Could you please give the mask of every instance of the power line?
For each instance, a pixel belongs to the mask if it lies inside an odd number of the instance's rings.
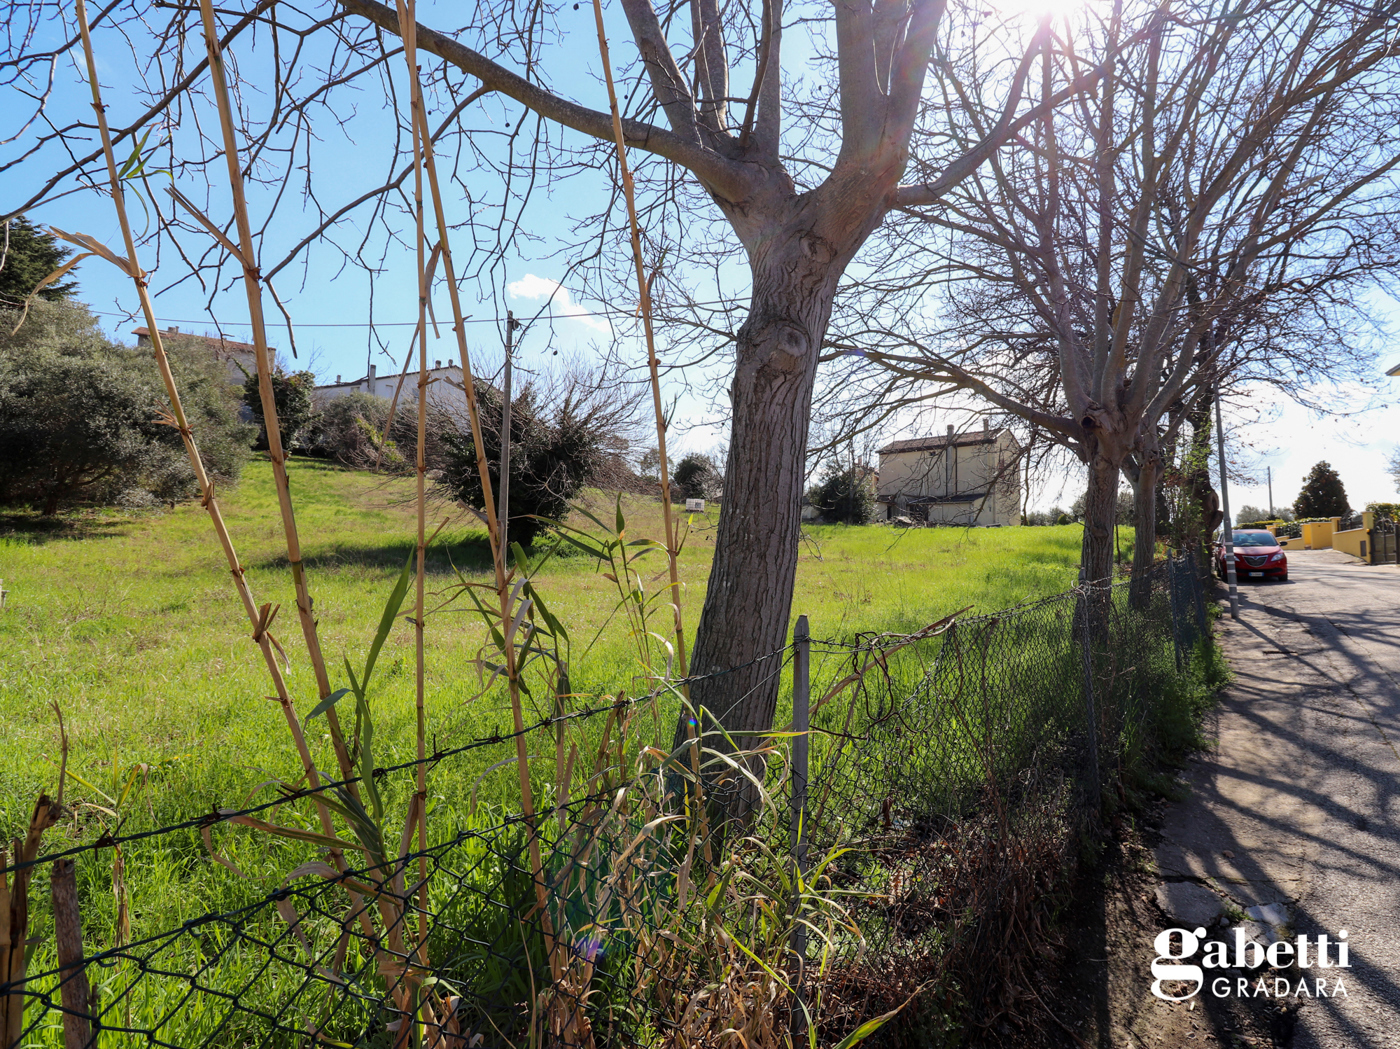
[[[293,321],[293,328],[356,328],[417,327],[417,321],[395,322],[309,322]],[[635,311],[607,307],[578,314],[562,313],[545,315],[548,319],[567,320],[584,320],[590,317],[607,316],[611,315],[632,317],[636,316]],[[214,325],[220,327],[250,327],[252,322],[232,321],[218,321],[208,317],[193,319],[164,317],[155,319],[162,323]],[[131,321],[138,321],[138,316],[117,311],[95,311],[89,311],[98,316],[126,318]],[[733,300],[724,299],[689,303],[685,305],[697,307],[733,305]],[[464,323],[489,324],[502,324],[495,317],[464,318]],[[269,323],[269,327],[281,327],[281,324]],[[451,327],[440,321],[445,326]]]

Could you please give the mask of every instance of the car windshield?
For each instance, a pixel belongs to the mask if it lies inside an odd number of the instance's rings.
[[[1272,547],[1277,545],[1277,539],[1272,535],[1266,532],[1235,532],[1233,536],[1233,542],[1235,546]]]

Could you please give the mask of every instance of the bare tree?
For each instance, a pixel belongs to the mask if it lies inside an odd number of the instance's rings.
[[[1011,52],[970,7],[961,21],[943,0],[839,0],[832,8],[786,9],[780,0],[728,5],[622,0],[639,61],[622,128],[628,145],[655,158],[644,217],[656,229],[670,219],[696,229],[700,255],[715,265],[741,251],[749,272],[748,308],[709,334],[733,356],[726,483],[710,580],[691,661],[692,672],[733,671],[696,687],[692,696],[737,734],[768,730],[777,697],[777,677],[755,659],[782,647],[789,621],[811,400],[820,351],[843,273],[893,208],[938,209],[941,198],[1044,112],[1094,81],[1101,70],[1089,64],[1036,103],[1025,100],[1023,86],[1047,33]],[[381,224],[386,243],[403,235],[386,217],[409,171],[402,126],[373,185],[341,204],[323,203],[308,159],[321,131],[351,118],[334,104],[337,91],[379,82],[390,99],[396,90],[387,66],[400,28],[395,8],[374,0],[338,0],[334,7],[305,10],[265,3],[223,15],[233,66],[246,78],[260,55],[240,51],[242,36],[272,40],[271,112],[246,121],[247,169],[281,203],[299,190],[312,227],[280,258],[263,260],[262,276],[272,279],[304,257],[309,245],[347,237],[343,218],[364,209],[358,228]],[[529,194],[519,185],[608,163],[601,147],[613,138],[610,113],[581,104],[549,82],[544,46],[553,9],[501,1],[474,10],[468,23],[442,31],[419,25],[416,46],[444,64],[426,72],[436,104],[434,140],[456,137],[458,169],[491,168],[514,208]],[[179,127],[193,109],[203,67],[183,65],[184,10],[178,9],[153,42],[174,58],[142,64],[149,105],[140,119],[116,130],[117,141],[137,138],[153,120]],[[944,127],[949,111],[924,104],[925,77],[936,42],[943,57],[983,47],[998,53],[994,85],[982,84],[989,108]],[[526,145],[493,167],[463,123],[478,99],[505,116],[511,151],[519,148],[521,106],[532,117]],[[40,137],[50,154],[61,145],[75,158],[42,182],[28,205],[65,191],[95,158],[76,145],[86,126],[80,119]],[[191,249],[184,220],[164,219],[163,233],[213,294],[224,259],[215,245]],[[479,258],[500,259],[520,230],[500,203],[496,225],[476,223]],[[805,85],[801,71],[811,54],[784,48],[784,37],[800,26],[810,33],[832,79]],[[218,160],[218,149],[171,149],[161,156],[178,179],[199,175]],[[786,127],[784,116],[799,85],[823,102],[822,117]],[[916,130],[925,152],[915,183],[902,184]],[[721,241],[707,231],[700,196],[729,230]],[[564,148],[560,135],[566,128],[599,145]],[[362,243],[341,245],[348,259],[363,256]]]
[[[1399,155],[1395,4],[1369,9],[1287,2],[1261,4],[1223,18],[1210,3],[1126,4],[1120,0],[1106,21],[1072,37],[1080,48],[1041,52],[1041,90],[1046,97],[1085,63],[1109,67],[1095,97],[1044,113],[1020,150],[1005,151],[944,198],[943,207],[888,230],[888,254],[925,252],[922,282],[907,268],[894,279],[871,281],[865,317],[899,318],[899,324],[851,322],[832,338],[831,359],[856,353],[854,371],[873,363],[891,372],[887,389],[922,381],[933,389],[971,391],[1072,447],[1089,469],[1083,564],[1088,579],[1108,578],[1113,558],[1112,523],[1121,470],[1130,465],[1140,491],[1138,566],[1151,561],[1162,448],[1196,403],[1219,386],[1266,374],[1282,340],[1257,337],[1256,328],[1312,299],[1323,324],[1356,302],[1359,287],[1394,265],[1398,229],[1393,174]],[[941,316],[935,319],[923,300],[934,282],[942,287]],[[967,111],[955,85],[946,103]],[[1292,391],[1301,388],[1295,376],[1277,376]]]

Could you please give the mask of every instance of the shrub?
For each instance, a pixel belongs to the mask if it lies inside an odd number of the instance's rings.
[[[1131,490],[1125,489],[1119,491],[1116,502],[1115,515],[1115,522],[1119,525],[1132,525],[1134,521],[1134,496]],[[1081,495],[1073,502],[1069,515],[1070,519],[1067,523],[1083,521],[1086,507],[1086,495]]]
[[[859,466],[843,469],[833,466],[828,469],[821,482],[808,492],[808,499],[821,513],[823,520],[831,523],[866,524],[874,517],[875,496],[871,473],[868,468]]]
[[[723,476],[713,457],[698,453],[689,453],[677,462],[672,472],[671,487],[673,500],[683,500],[689,498],[715,500],[722,496]]]
[[[335,460],[349,466],[362,469],[378,468],[387,472],[404,473],[413,471],[416,454],[418,424],[417,404],[401,399],[395,409],[392,429],[386,442],[384,436],[391,400],[361,392],[355,392],[332,400],[316,415],[303,434],[302,443],[309,454]],[[426,433],[426,459],[430,466],[441,461],[443,455],[442,436],[452,425],[451,420],[430,405]]]
[[[1057,506],[1045,511],[1030,511],[1023,515],[1021,523],[1025,526],[1045,526],[1060,525],[1072,523],[1067,513],[1061,508]]]
[[[1366,511],[1394,520],[1400,520],[1400,503],[1373,502],[1366,505]]]
[[[271,379],[283,450],[289,453],[317,414],[311,394],[316,383],[312,372],[304,370],[288,374],[279,363],[274,367]],[[246,376],[243,388],[243,402],[251,412],[259,431],[257,447],[262,450],[268,448],[258,376],[254,373]]]
[[[37,505],[48,516],[75,502],[147,504],[157,501],[171,503],[198,492],[178,430],[158,420],[170,409],[156,365],[150,355],[115,344],[101,334],[95,319],[81,303],[40,301],[32,305],[29,317],[18,333],[9,335],[18,314],[0,315],[0,502]],[[185,410],[208,471],[221,480],[235,480],[247,458],[252,429],[238,422],[236,392],[226,381],[222,364],[210,356],[184,350],[170,355]]]
[[[619,398],[614,389],[584,373],[572,373],[547,386],[527,382],[512,399],[508,540],[528,547],[545,526],[545,521],[563,519],[579,490],[609,472],[626,452],[635,423],[636,397]],[[454,497],[481,511],[486,508],[471,434],[449,421],[441,433],[440,484]],[[492,488],[498,499],[503,394],[492,386],[477,386],[477,401]]]

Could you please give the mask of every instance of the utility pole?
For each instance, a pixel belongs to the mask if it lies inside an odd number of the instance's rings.
[[[503,401],[502,424],[500,441],[501,451],[499,478],[499,532],[502,544],[506,544],[507,529],[509,517],[510,438],[511,432],[512,366],[513,333],[519,326],[511,311],[507,311],[505,357],[503,381]]]
[[[1268,488],[1269,510],[1269,517],[1271,521],[1275,519],[1274,505],[1272,499],[1272,488],[1271,467],[1266,467],[1266,472]]]
[[[1233,545],[1233,527],[1228,498],[1227,468],[1225,459],[1221,405],[1221,388],[1217,386],[1216,406],[1217,428],[1217,439],[1220,481],[1221,502],[1224,519],[1222,523],[1221,539],[1224,546],[1226,571],[1232,619],[1239,619],[1237,578]]]

